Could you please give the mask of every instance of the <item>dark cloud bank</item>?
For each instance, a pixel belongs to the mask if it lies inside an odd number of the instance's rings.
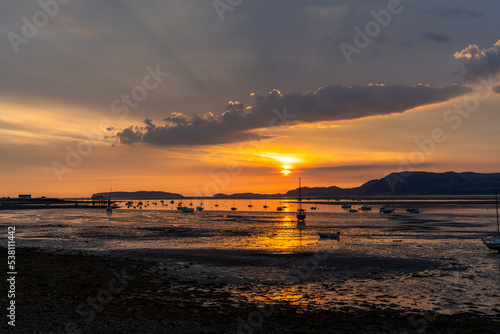
[[[249,108],[238,102],[230,102],[223,113],[219,116],[214,116],[211,112],[200,115],[190,116],[180,113],[173,113],[164,119],[165,124],[159,126],[146,118],[144,126],[131,127],[119,132],[117,136],[123,144],[144,143],[154,145],[168,146],[189,145],[204,145],[226,143],[242,141],[249,137],[249,131],[257,129],[266,128],[265,137],[272,136],[272,127],[281,125],[355,119],[370,116],[400,113],[419,106],[445,101],[468,92],[469,87],[454,85],[438,88],[422,85],[407,86],[397,85],[341,86],[337,85],[321,88],[314,92],[283,94],[275,89],[266,96],[256,95],[253,105]]]
[[[405,86],[401,85],[391,85],[347,86],[335,85],[318,89],[314,92],[283,94],[275,89],[266,96],[256,95],[252,106],[246,107],[238,102],[230,102],[221,116],[214,116],[211,112],[191,117],[181,113],[173,113],[164,119],[165,124],[157,125],[147,118],[144,122],[145,126],[130,127],[118,133],[117,136],[123,144],[141,143],[164,146],[193,145],[205,145],[236,142],[247,139],[251,130],[266,129],[261,138],[273,136],[273,127],[282,125],[355,119],[363,117],[399,113],[421,106],[445,101],[472,91],[467,85],[451,85],[439,88],[422,85]],[[500,39],[490,48],[481,49],[473,44],[454,54],[455,59],[466,59],[463,69],[463,79],[465,84],[472,83],[480,77],[487,78],[498,75],[500,71]],[[441,42],[446,42],[448,37],[427,33],[426,37]],[[491,90],[500,92],[498,85]]]
[[[500,39],[491,48],[480,49],[477,45],[473,44],[462,50],[454,54],[455,59],[465,59],[467,60],[464,66],[464,70],[463,79],[467,82],[471,82],[475,80],[479,77],[487,78],[491,75],[497,75],[500,71]]]

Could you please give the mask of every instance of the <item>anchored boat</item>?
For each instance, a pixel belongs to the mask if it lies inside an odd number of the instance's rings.
[[[302,205],[301,188],[301,179],[299,176],[299,208],[297,213],[296,216],[299,222],[300,221],[304,221],[306,217],[306,214],[304,209],[302,209]]]
[[[337,233],[318,233],[319,237],[322,238],[338,239],[339,238],[341,234],[340,232],[335,232]]]
[[[489,241],[485,241],[483,238],[483,242],[489,249],[496,250],[499,252],[500,252],[500,227],[499,220],[498,207],[498,203],[497,192],[495,192],[496,211],[497,231],[497,239],[495,240]]]

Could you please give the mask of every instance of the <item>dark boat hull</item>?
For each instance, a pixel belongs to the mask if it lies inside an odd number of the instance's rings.
[[[325,238],[336,239],[340,237],[340,233],[318,233],[319,237],[321,238]]]
[[[483,241],[484,243],[489,249],[499,251],[500,253],[500,240],[495,241],[489,242]]]

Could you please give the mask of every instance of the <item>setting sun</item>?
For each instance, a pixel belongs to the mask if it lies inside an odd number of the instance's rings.
[[[285,169],[281,171],[282,175],[287,176],[291,174],[291,170],[287,169]]]
[[[296,156],[291,155],[287,155],[272,153],[270,154],[262,154],[261,157],[271,159],[275,161],[275,164],[277,161],[277,170],[284,176],[289,176],[292,172],[295,167],[295,165],[303,161],[304,160]]]

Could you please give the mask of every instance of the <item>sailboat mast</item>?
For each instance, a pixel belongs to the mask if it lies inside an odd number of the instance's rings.
[[[499,219],[498,208],[498,204],[497,191],[495,191],[495,195],[496,209],[497,226],[497,238],[500,239],[500,226]]]
[[[301,179],[299,176],[299,208],[302,209],[301,204],[302,199],[301,196]]]

